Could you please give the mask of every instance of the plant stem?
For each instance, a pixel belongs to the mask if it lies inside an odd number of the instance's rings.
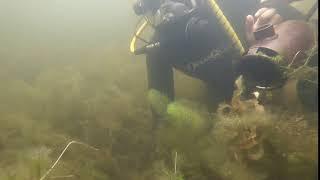
[[[45,173],[40,179],[40,180],[44,180],[49,174],[57,164],[60,160],[65,152],[69,147],[72,144],[76,144],[83,145],[89,148],[97,151],[98,149],[84,143],[76,141],[72,141],[68,143],[64,149],[55,162]]]
[[[177,150],[175,153],[174,167],[174,173],[176,176],[177,170]]]

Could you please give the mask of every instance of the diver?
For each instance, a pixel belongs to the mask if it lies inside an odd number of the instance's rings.
[[[131,51],[136,54],[146,54],[146,58],[148,82],[148,88],[157,90],[168,97],[172,102],[174,98],[173,68],[177,69],[190,76],[204,81],[208,86],[210,93],[209,101],[211,109],[215,109],[221,101],[229,102],[233,96],[235,78],[242,72],[236,72],[234,67],[237,66],[237,62],[245,53],[254,40],[250,36],[250,27],[256,24],[263,23],[268,23],[275,24],[285,20],[294,19],[304,19],[304,15],[288,4],[292,1],[272,0],[246,0],[240,1],[222,0],[139,0],[134,5],[134,10],[136,14],[145,18],[146,24],[150,24],[154,29],[154,33],[150,41],[146,41],[147,45],[137,49],[131,44]],[[134,38],[138,38],[144,41],[139,35],[141,28]],[[255,17],[246,15],[255,13]]]

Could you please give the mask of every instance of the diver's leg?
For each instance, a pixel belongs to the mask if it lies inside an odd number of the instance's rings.
[[[210,111],[215,111],[220,103],[224,102],[229,103],[231,100],[233,95],[235,78],[235,74],[233,69],[232,58],[227,57],[223,58],[213,59],[199,65],[194,69],[193,74],[198,78],[202,80],[207,83],[208,91],[209,96],[208,97],[209,102],[208,103]]]
[[[156,52],[152,52],[152,53],[147,54],[146,59],[147,66],[148,88],[150,90],[152,89],[158,91],[160,94],[168,97],[171,102],[174,98],[174,86],[173,69],[170,62],[168,58],[165,57],[161,54]],[[154,121],[154,125],[155,129],[158,125],[161,119],[163,114],[157,113],[153,107],[151,107],[151,108],[155,122]]]
[[[167,104],[174,99],[174,85],[173,70],[167,58],[164,58],[160,53],[153,52],[146,55],[147,74],[148,86],[148,99],[150,104],[150,108],[152,113],[152,126],[151,141],[152,139],[150,154],[145,154],[151,159],[157,159],[158,154],[159,150],[159,141],[157,137],[157,131],[160,127],[162,123],[163,118],[167,108]],[[155,100],[149,97],[154,91],[156,97]],[[164,98],[167,103],[159,102],[157,101],[163,101]],[[159,112],[159,107],[156,106],[161,106]]]
[[[174,90],[173,71],[172,66],[166,57],[164,57],[158,53],[149,53],[146,57],[147,62],[147,67],[148,87],[149,89],[153,89],[157,90],[165,95],[169,97],[170,101],[174,99]]]

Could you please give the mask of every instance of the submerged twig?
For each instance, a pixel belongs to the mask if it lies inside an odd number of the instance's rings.
[[[298,56],[301,52],[302,51],[298,51],[294,56],[292,59],[292,60],[287,67],[287,68],[291,68],[291,67],[294,63],[296,60]]]
[[[50,179],[54,179],[67,178],[73,178],[76,176],[74,175],[66,175],[64,176],[56,176],[48,178]]]
[[[177,152],[175,152],[175,156],[174,165],[174,173],[176,176],[177,170]]]
[[[85,146],[89,148],[97,151],[98,149],[96,148],[81,142],[76,141],[72,141],[68,143],[64,149],[55,162],[46,172],[40,179],[40,180],[44,180],[49,174],[57,164],[60,160],[65,152],[69,147],[72,144],[77,144]]]

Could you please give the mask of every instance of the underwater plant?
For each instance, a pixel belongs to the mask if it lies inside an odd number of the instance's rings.
[[[93,150],[97,151],[98,149],[95,148],[89,145],[85,144],[81,142],[76,141],[72,141],[68,143],[59,156],[52,166],[50,167],[48,171],[45,172],[43,176],[41,176],[40,180],[42,180],[46,179],[46,178],[55,167],[62,157],[66,151],[70,146],[71,145],[73,144],[77,144],[85,146]]]
[[[154,89],[152,89],[148,91],[148,100],[151,106],[155,112],[156,113],[160,115],[164,115],[166,113],[167,107],[167,106],[169,103],[170,102],[168,97],[163,94],[162,94],[158,91]]]
[[[184,128],[189,130],[187,131],[199,131],[203,130],[207,127],[206,118],[201,115],[200,112],[195,109],[192,109],[183,103],[181,102],[173,102],[168,105],[167,112],[168,118],[168,122],[172,127],[179,128]]]

